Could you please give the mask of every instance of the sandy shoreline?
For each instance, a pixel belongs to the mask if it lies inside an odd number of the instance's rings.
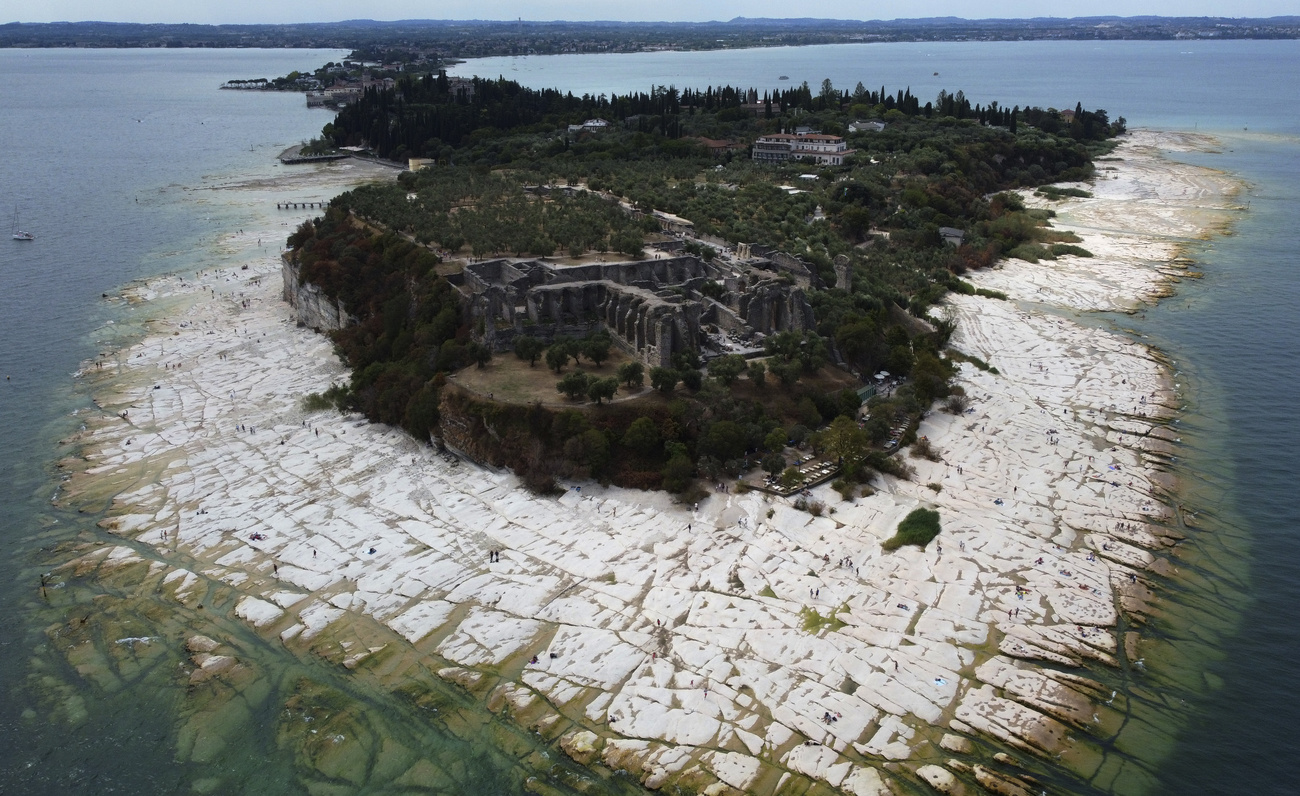
[[[86,367],[104,416],[89,422],[65,501],[114,496],[110,531],[154,548],[151,569],[170,598],[194,607],[215,582],[238,592],[234,614],[294,650],[315,650],[363,675],[378,653],[416,658],[560,743],[575,759],[627,769],[653,787],[685,776],[752,793],[770,793],[794,776],[857,794],[886,793],[889,779],[995,784],[988,755],[1009,746],[1091,774],[1107,755],[1095,742],[1118,733],[1125,711],[1074,665],[1134,659],[1138,640],[1117,630],[1121,610],[1141,615],[1153,598],[1147,573],[1168,572],[1166,430],[1177,403],[1165,366],[1142,344],[1061,317],[1072,310],[1128,310],[1165,294],[1184,245],[1226,225],[1233,183],[1210,170],[1173,164],[1155,154],[1158,147],[1205,146],[1204,140],[1139,132],[1121,148],[1087,198],[1050,204],[1096,256],[1031,264],[1013,261],[969,278],[1008,295],[1010,302],[954,294],[945,309],[959,321],[952,345],[995,366],[997,375],[964,364],[958,381],[974,400],[964,417],[932,412],[921,427],[943,460],[908,459],[918,472],[910,481],[878,477],[876,495],[847,504],[826,486],[816,494],[834,512],[816,518],[768,495],[715,494],[692,511],[661,495],[582,484],[559,500],[528,495],[513,476],[446,462],[396,431],[333,413],[303,413],[299,399],[347,376],[325,339],[297,326],[279,295],[279,259],[249,251],[246,266],[155,280],[127,291],[140,304],[177,303],[143,340],[117,354],[113,369]],[[880,551],[897,522],[918,504],[940,509],[944,532],[929,550]],[[140,553],[123,546],[89,552],[76,566],[140,564]]]

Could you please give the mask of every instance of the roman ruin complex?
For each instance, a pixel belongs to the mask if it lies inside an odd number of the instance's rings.
[[[537,259],[495,259],[466,265],[458,283],[468,299],[476,336],[496,351],[511,350],[516,336],[527,335],[549,342],[559,336],[581,337],[604,328],[620,348],[650,366],[671,366],[673,353],[694,348],[705,357],[758,350],[764,337],[784,330],[805,330],[813,327],[813,313],[802,288],[808,284],[806,269],[801,275],[766,259],[705,262],[694,255],[661,254],[654,258],[623,262],[564,265]]]

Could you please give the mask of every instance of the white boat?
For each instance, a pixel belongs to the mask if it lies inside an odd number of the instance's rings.
[[[16,208],[14,218],[11,236],[13,240],[24,241],[31,241],[35,239],[34,235],[28,232],[23,231],[19,228],[18,213]]]

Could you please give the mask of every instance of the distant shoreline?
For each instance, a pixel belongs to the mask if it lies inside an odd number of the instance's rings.
[[[817,19],[733,19],[728,21],[682,22],[415,20],[384,22],[364,20],[330,23],[194,25],[92,22],[52,23],[11,23],[0,26],[0,47],[237,48],[325,48],[354,50],[370,46],[398,46],[436,48],[445,57],[464,58],[530,54],[636,52],[675,49],[696,51],[868,41],[900,42],[1056,40],[1099,41],[1130,40],[1259,40],[1300,38],[1300,17],[1244,18],[1219,17],[1098,16],[1069,18],[987,19],[926,18],[864,21]]]

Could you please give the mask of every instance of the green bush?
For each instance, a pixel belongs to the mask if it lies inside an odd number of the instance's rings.
[[[650,383],[653,388],[666,395],[670,394],[674,389],[679,379],[679,375],[677,371],[671,368],[657,367],[652,367],[649,373]]]
[[[574,401],[586,396],[591,380],[583,371],[574,371],[561,378],[557,384],[557,391],[563,393]]]
[[[639,362],[634,361],[627,362],[620,366],[617,371],[617,378],[624,384],[627,389],[639,389],[644,383],[644,366]]]
[[[692,484],[694,467],[689,458],[680,454],[675,454],[669,459],[662,472],[664,490],[675,493],[684,493]]]
[[[341,412],[347,411],[350,401],[350,390],[346,385],[332,384],[324,393],[309,393],[301,399],[301,406],[304,411],[311,412],[335,409]]]
[[[1038,263],[1047,251],[1040,246],[1033,243],[1024,243],[1017,246],[1007,253],[1009,257],[1020,259],[1034,264]]]
[[[1054,256],[1073,255],[1081,257],[1093,257],[1091,252],[1078,246],[1068,244],[1058,243],[1051,246],[1051,251]]]
[[[923,548],[940,533],[939,515],[937,511],[922,508],[918,508],[909,513],[899,524],[894,536],[882,542],[882,550],[891,551],[907,544],[911,544]]]
[[[1036,193],[1049,199],[1058,200],[1065,197],[1092,198],[1093,194],[1085,190],[1074,188],[1061,188],[1050,185],[1039,186]]]
[[[303,411],[310,412],[322,411],[333,408],[333,404],[322,393],[309,393],[301,399],[301,407]]]
[[[525,335],[519,337],[515,340],[514,351],[517,357],[521,359],[529,362],[530,366],[534,366],[544,350],[546,346],[542,341],[530,336]]]
[[[701,389],[703,382],[703,376],[700,370],[689,369],[680,371],[679,377],[682,384],[693,392],[697,392]]]

